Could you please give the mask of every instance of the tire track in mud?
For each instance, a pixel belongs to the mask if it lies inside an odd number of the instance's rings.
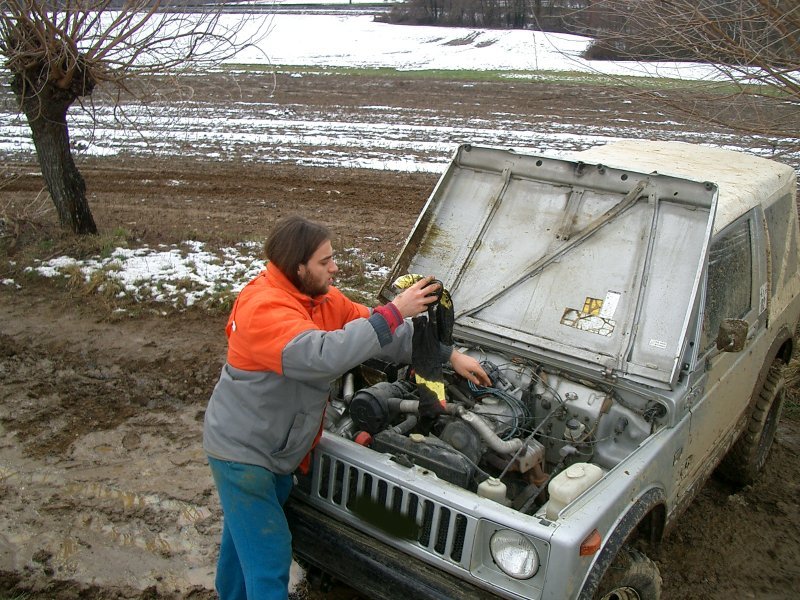
[[[3,430],[0,436],[0,495],[4,506],[0,544],[0,570],[19,571],[40,569],[43,575],[116,586],[122,583],[141,590],[154,586],[166,592],[174,590],[211,589],[220,523],[220,512],[197,434],[196,409],[177,415],[160,415],[158,426],[193,432],[176,438],[142,433],[143,425],[134,418],[112,430],[94,433],[76,439],[65,458],[39,461],[21,456],[13,432]],[[143,438],[138,448],[126,451],[121,441],[132,432]]]
[[[83,299],[64,296],[59,304],[40,300],[35,282],[12,295],[0,293],[0,348],[0,384],[4,401],[0,402],[0,553],[0,572],[15,573],[35,589],[42,580],[74,581],[113,588],[150,589],[165,594],[211,591],[221,519],[220,509],[201,444],[203,410],[219,366],[219,341],[203,343],[195,330],[196,318],[188,315],[137,322],[102,320]],[[203,329],[217,322],[205,315]]]

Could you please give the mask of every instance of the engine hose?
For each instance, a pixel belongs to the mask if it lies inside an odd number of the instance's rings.
[[[413,414],[407,416],[405,420],[392,428],[392,431],[399,434],[404,435],[410,432],[416,425],[418,421],[417,417]]]
[[[520,450],[523,446],[523,442],[520,438],[515,438],[508,440],[502,440],[482,417],[473,413],[462,409],[457,413],[461,418],[474,428],[491,449],[501,454],[513,454]]]
[[[346,404],[349,404],[355,392],[354,387],[354,376],[352,372],[348,373],[344,376],[342,393],[343,399]]]
[[[447,391],[458,400],[469,408],[474,407],[475,403],[474,399],[470,398],[466,395],[455,385],[451,384],[446,387]]]
[[[344,416],[335,427],[333,431],[336,435],[350,439],[352,439],[353,431],[352,432],[353,424],[353,419],[349,416]]]
[[[418,413],[419,409],[419,400],[412,400],[401,398],[389,398],[387,401],[389,407],[395,409],[401,413]]]

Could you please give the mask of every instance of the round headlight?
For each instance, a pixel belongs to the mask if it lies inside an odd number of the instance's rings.
[[[490,545],[491,554],[496,564],[505,574],[517,579],[529,579],[535,575],[539,567],[539,557],[532,543],[524,536],[517,532],[509,530],[498,530],[491,536]]]

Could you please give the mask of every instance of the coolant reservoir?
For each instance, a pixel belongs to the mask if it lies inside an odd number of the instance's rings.
[[[506,493],[507,489],[505,484],[496,478],[491,477],[479,484],[477,492],[480,497],[487,498],[504,505],[508,504]]]
[[[559,512],[593,484],[602,478],[603,470],[594,464],[586,463],[575,463],[554,477],[548,485],[549,499],[546,508],[546,518],[552,521],[557,520]]]

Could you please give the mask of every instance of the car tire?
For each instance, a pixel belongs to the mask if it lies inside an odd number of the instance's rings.
[[[743,432],[725,456],[719,467],[720,474],[729,481],[742,486],[752,484],[764,465],[773,443],[784,402],[785,379],[784,374],[784,364],[777,360],[772,365],[759,392]]]
[[[662,579],[657,565],[644,554],[625,545],[619,552],[603,577],[595,596],[596,600],[660,600]]]

